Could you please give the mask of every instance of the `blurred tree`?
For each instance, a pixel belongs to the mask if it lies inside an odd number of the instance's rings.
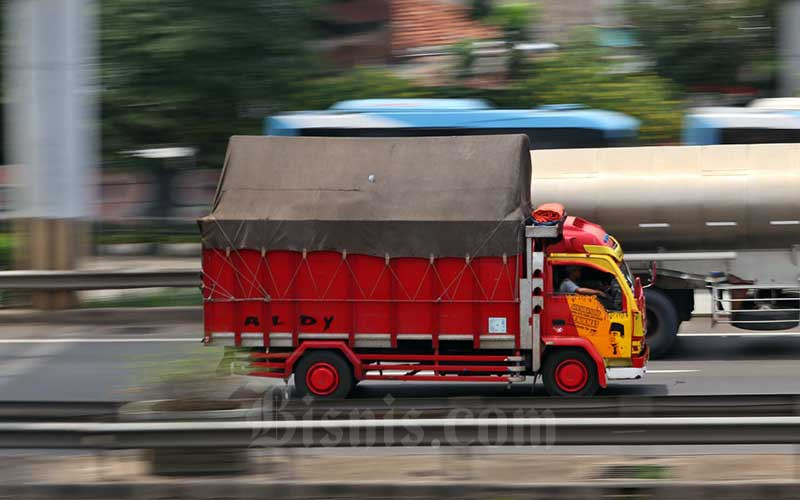
[[[498,26],[503,30],[506,42],[523,42],[531,39],[531,30],[537,17],[537,12],[535,8],[535,4],[518,2],[516,3],[504,3],[494,6],[486,20],[487,22]]]
[[[197,160],[201,165],[217,166],[221,164],[228,136],[237,133],[259,133],[262,117],[282,107],[285,98],[312,67],[303,47],[313,0],[238,0],[234,2],[200,2],[189,0],[101,0],[102,103],[103,143],[104,156],[128,149],[167,144],[181,144],[199,148]]]
[[[505,91],[487,96],[500,105],[508,107],[539,106],[545,104],[580,104],[594,108],[616,111],[641,119],[640,138],[641,144],[659,144],[677,142],[680,136],[682,110],[678,92],[673,83],[654,74],[623,74],[616,72],[605,51],[587,42],[584,37],[579,37],[570,43],[558,54],[531,64],[527,69],[528,76],[515,81]]]
[[[309,79],[296,87],[291,95],[288,94],[284,109],[297,110],[314,110],[325,109],[339,101],[351,99],[430,97],[435,93],[434,89],[421,87],[409,80],[399,77],[384,69],[378,68],[356,68],[356,69],[337,75]]]
[[[641,120],[640,141],[644,144],[658,144],[678,142],[680,135],[682,111],[677,88],[668,80],[653,74],[615,74],[613,65],[604,57],[605,52],[578,38],[557,55],[527,64],[522,77],[512,81],[504,88],[475,88],[459,85],[423,87],[410,80],[399,77],[384,69],[360,68],[343,74],[308,80],[297,88],[286,102],[286,109],[303,110],[325,109],[335,102],[348,99],[422,97],[461,98],[484,98],[501,107],[512,108],[536,107],[545,104],[565,104],[576,103],[600,109],[612,110],[631,115]]]
[[[471,0],[470,5],[470,17],[475,20],[482,19],[489,15],[492,10],[492,0]]]
[[[456,76],[460,78],[466,78],[472,75],[472,68],[475,62],[476,58],[474,47],[473,48],[474,41],[469,39],[465,39],[451,47],[456,60],[455,66]]]
[[[702,0],[672,0],[665,2],[654,2],[647,0],[629,0],[623,9],[628,19],[636,26],[639,40],[654,61],[659,74],[683,85],[732,85],[745,79],[755,83],[770,85],[773,81],[776,56],[776,34],[774,30],[777,0],[736,0],[721,2]]]

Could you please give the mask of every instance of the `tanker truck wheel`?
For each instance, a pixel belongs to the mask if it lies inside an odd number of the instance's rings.
[[[769,331],[789,329],[797,327],[799,323],[797,311],[780,311],[780,309],[800,309],[800,301],[785,300],[795,298],[778,290],[763,289],[758,291],[757,298],[762,300],[755,302],[744,302],[745,308],[731,313],[732,326],[745,330],[762,331]]]
[[[670,299],[658,289],[652,288],[646,288],[645,293],[647,311],[647,324],[646,343],[650,349],[650,357],[654,359],[666,355],[671,349],[676,339],[679,325],[678,313]]]
[[[599,384],[596,363],[584,350],[575,348],[557,348],[547,354],[542,367],[542,371],[544,386],[548,395],[572,397],[581,396],[593,396],[599,388]]]
[[[315,399],[342,399],[347,397],[352,390],[354,378],[352,369],[348,361],[338,353],[331,351],[320,350],[318,351],[310,351],[301,357],[294,370],[295,380],[295,387],[301,397],[309,396]]]

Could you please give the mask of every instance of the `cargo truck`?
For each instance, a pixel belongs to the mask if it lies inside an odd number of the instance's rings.
[[[405,138],[340,138],[232,137],[211,213],[201,220],[205,343],[246,354],[248,375],[294,381],[297,392],[317,398],[345,398],[359,382],[369,380],[513,383],[541,375],[546,391],[553,395],[586,397],[614,380],[643,378],[648,351],[644,341],[645,301],[641,279],[631,277],[620,244],[601,227],[577,216],[567,216],[557,207],[544,222],[533,217],[530,195],[531,169],[528,139],[523,135]]]
[[[532,185],[532,197],[548,196],[563,202],[574,211],[597,222],[624,241],[634,274],[648,279],[656,263],[655,284],[647,289],[647,339],[653,357],[665,356],[673,346],[681,323],[697,312],[709,314],[716,329],[730,334],[732,329],[768,332],[797,328],[800,317],[800,144],[750,144],[746,145],[677,146],[532,151],[532,161],[535,181]]]

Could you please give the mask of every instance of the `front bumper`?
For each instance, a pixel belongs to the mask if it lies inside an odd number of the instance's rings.
[[[646,346],[644,351],[638,356],[632,357],[632,366],[628,367],[606,367],[606,376],[607,380],[633,380],[645,378],[646,370],[646,365],[649,358],[649,346]]]
[[[635,380],[644,378],[646,371],[646,367],[608,367],[606,370],[606,376],[607,380]]]
[[[645,346],[645,349],[637,356],[632,357],[632,367],[643,368],[645,367],[647,362],[649,359],[650,349],[649,351],[649,346]]]

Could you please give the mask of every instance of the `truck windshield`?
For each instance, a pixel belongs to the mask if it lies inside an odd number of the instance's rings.
[[[626,280],[628,284],[631,289],[634,287],[632,274],[629,267],[627,263],[623,260],[621,264],[621,269]]]

